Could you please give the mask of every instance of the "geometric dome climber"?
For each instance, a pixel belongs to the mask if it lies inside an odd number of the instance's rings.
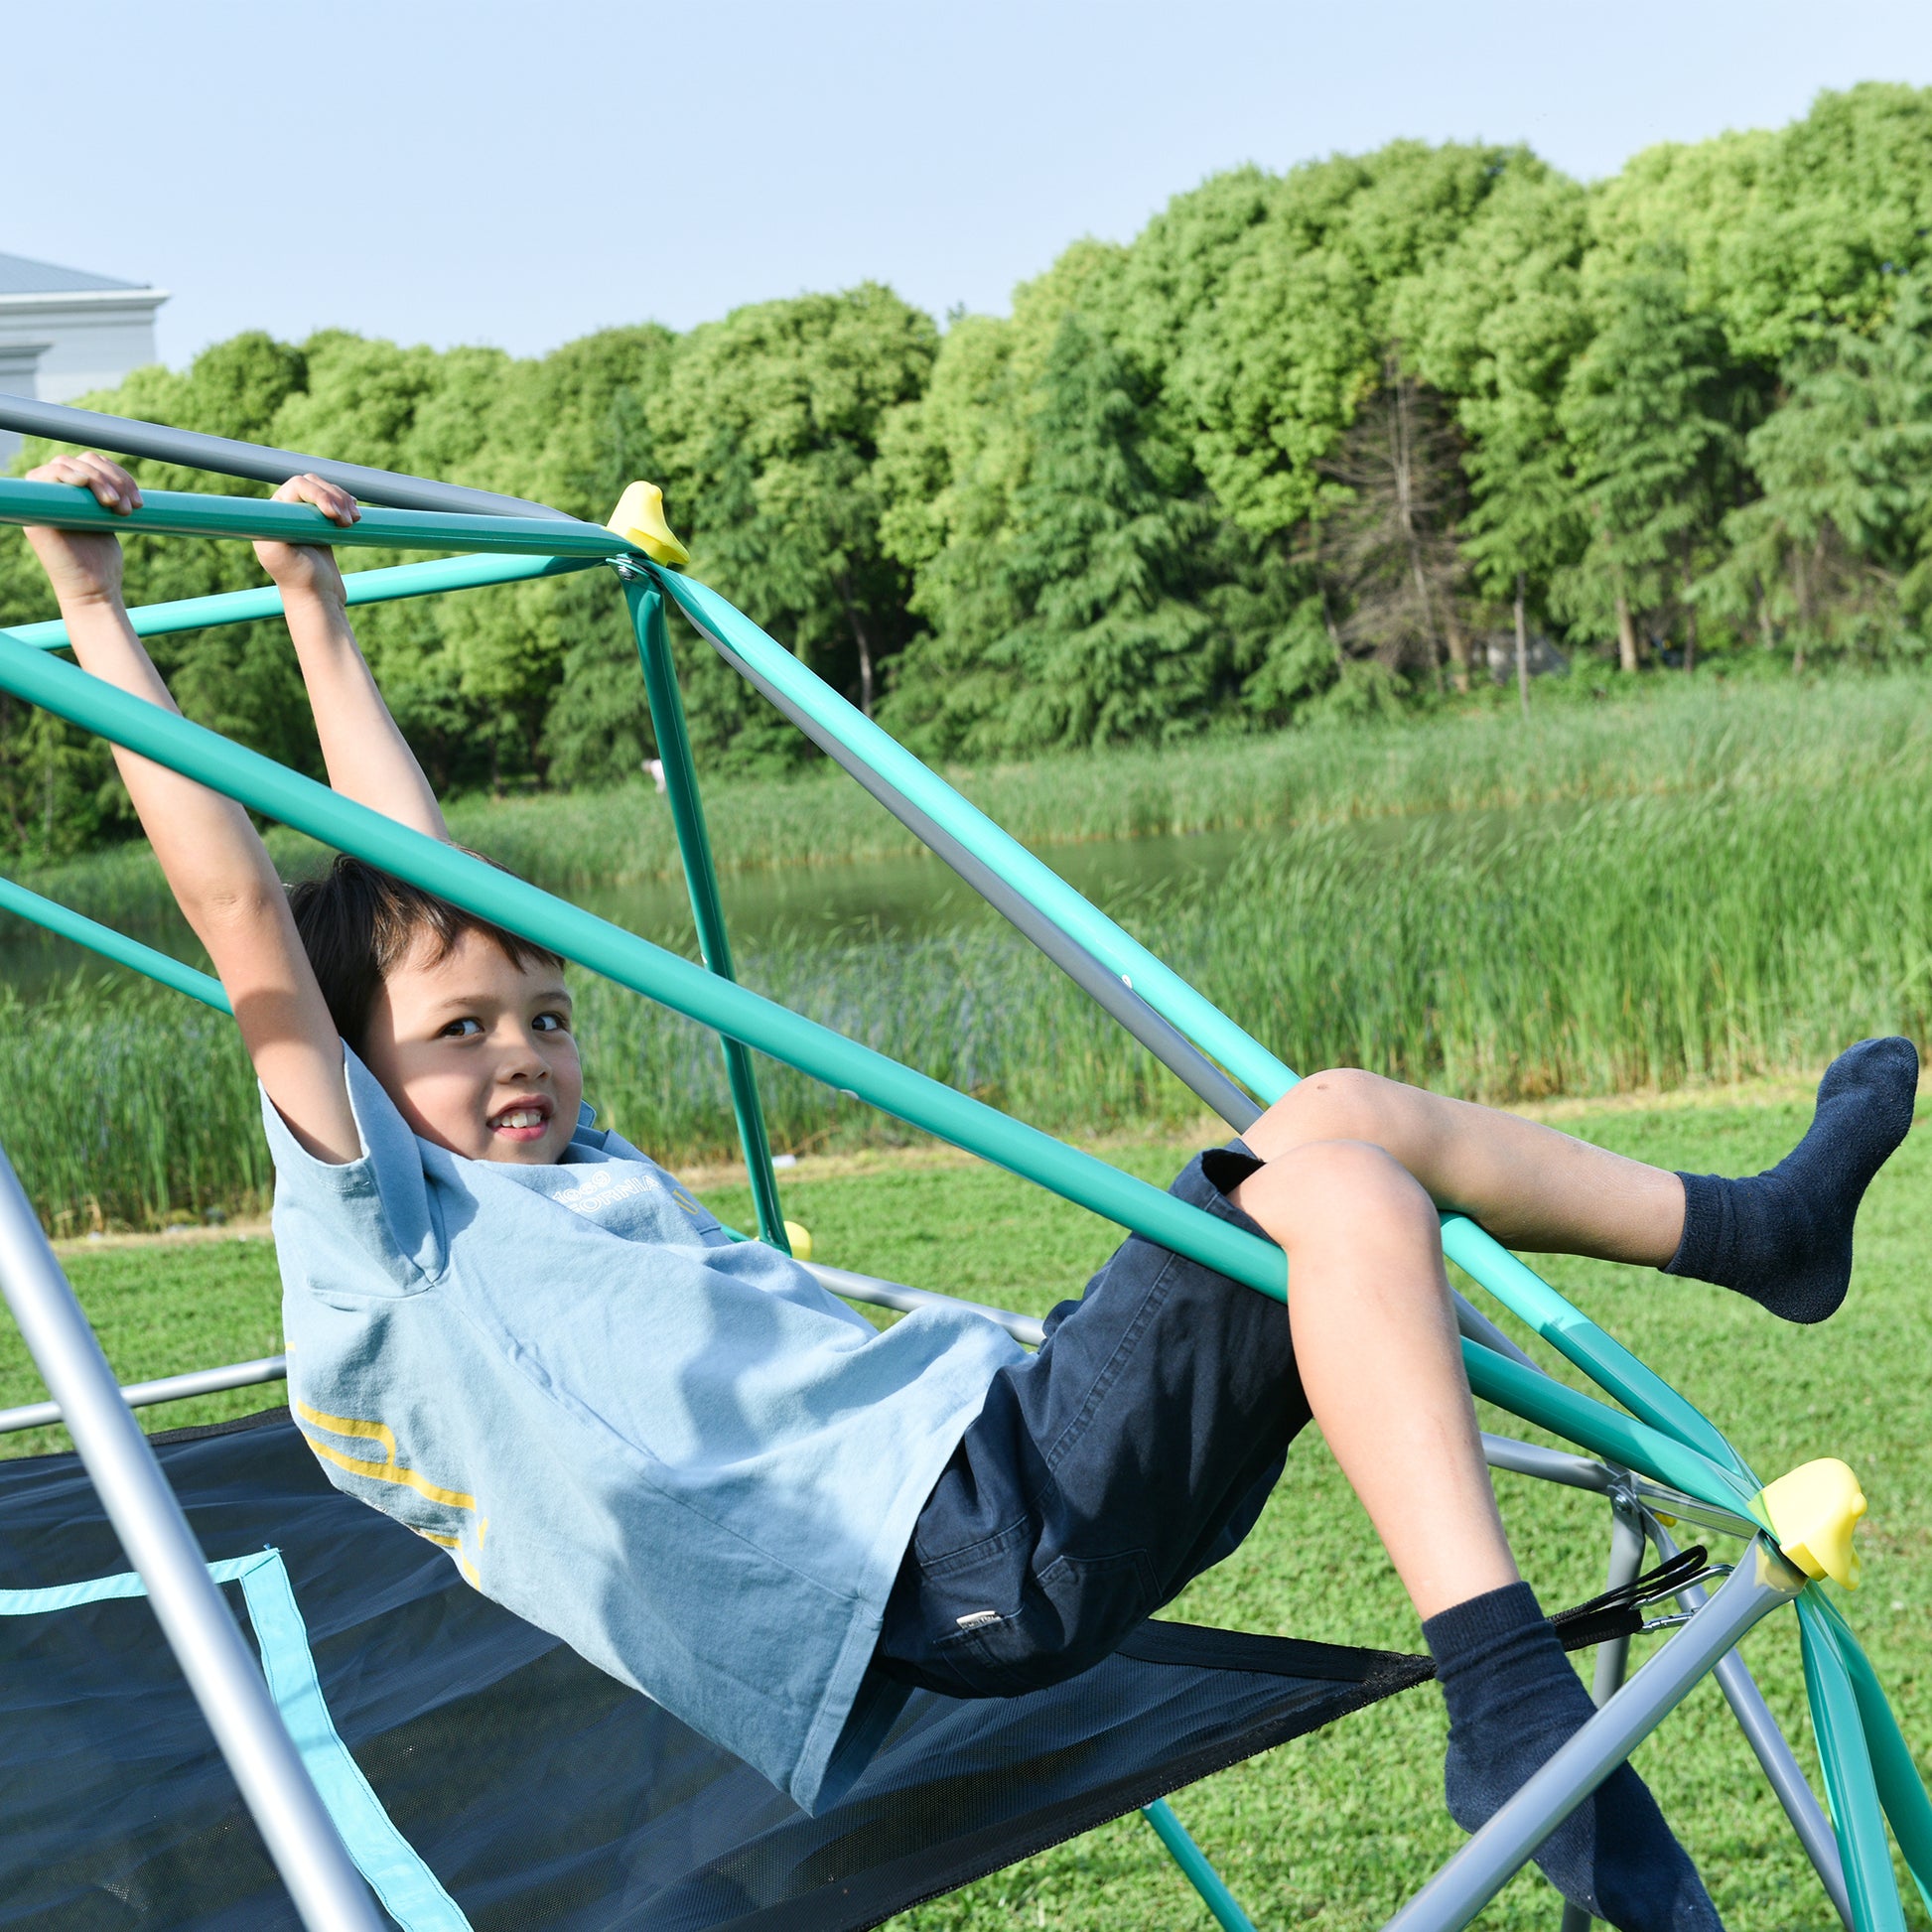
[[[403,1926],[858,1927],[1139,1807],[1225,1927],[1248,1923],[1163,1797],[1186,1782],[1421,1681],[1427,1660],[1149,1622],[1109,1662],[1054,1690],[970,1708],[920,1692],[851,1796],[815,1819],[662,1712],[476,1593],[396,1524],[328,1491],[283,1413],[151,1446],[141,1434],[11,1172],[0,1157],[0,1284],[75,1442],[96,1505],[69,1456],[0,1465],[0,1930],[75,1923],[297,1924],[375,1928],[365,1879]],[[614,530],[484,491],[6,397],[0,427],[273,483],[314,471],[366,506],[347,529],[306,504],[164,490],[113,516],[80,487],[0,479],[0,522],[439,553],[434,561],[348,574],[350,604],[454,592],[602,567],[618,574],[631,613],[704,963],[682,958],[64,662],[60,622],[0,629],[0,688],[562,955],[719,1034],[762,1241],[790,1252],[750,1055],[760,1051],[1273,1298],[1286,1299],[1286,1260],[1277,1247],[735,983],[666,629],[666,606],[1239,1133],[1296,1081],[1289,1068],[715,592],[679,569],[680,551],[635,485]],[[1468,1381],[1476,1395],[1574,1446],[1567,1451],[1485,1437],[1491,1465],[1606,1498],[1612,1523],[1609,1592],[1559,1622],[1571,1644],[1597,1643],[1596,1714],[1387,1924],[1404,1932],[1449,1932],[1473,1918],[1561,1822],[1709,1675],[1714,1675],[1834,1907],[1855,1932],[1904,1932],[1886,1828],[1932,1908],[1932,1806],[1877,1679],[1830,1590],[1857,1587],[1858,1481],[1842,1462],[1816,1462],[1766,1485],[1706,1416],[1468,1218],[1443,1217],[1444,1252],[1594,1386],[1587,1396],[1552,1378],[1476,1310],[1458,1301]],[[1813,1792],[1735,1647],[1757,1623],[1794,1607],[1830,1815]],[[2,881],[0,904],[210,1005],[226,1007],[213,980]],[[276,616],[281,596],[265,588],[130,612],[140,635]],[[1627,1642],[1654,1599],[1675,1602],[1674,1634],[1624,1683]],[[931,1293],[815,1267],[836,1294],[905,1308]],[[384,1580],[380,1617],[359,1611],[331,1553],[352,1550],[356,1575]],[[237,1785],[273,1863],[235,1831]],[[638,1787],[612,1803],[610,1766],[632,1767]],[[1677,1549],[1678,1525],[1724,1557]],[[222,1775],[188,1690],[234,1776]],[[993,1311],[1026,1341],[1038,1327]]]

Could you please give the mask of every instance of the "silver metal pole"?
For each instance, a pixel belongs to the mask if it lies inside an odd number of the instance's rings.
[[[1576,1453],[1561,1451],[1482,1432],[1480,1441],[1485,1459],[1490,1467],[1602,1494],[1609,1494],[1621,1480],[1620,1473],[1608,1465]]]
[[[1720,1589],[1594,1718],[1560,1748],[1434,1878],[1387,1922],[1383,1932],[1459,1932],[1495,1895],[1541,1843],[1620,1764],[1705,1674],[1762,1618],[1800,1593],[1806,1581],[1765,1538],[1758,1539]]]
[[[1836,1833],[1742,1657],[1733,1651],[1716,1665],[1714,1676],[1812,1863],[1833,1906],[1849,1932],[1853,1926],[1852,1909]],[[1667,1560],[1679,1553],[1676,1542],[1651,1512],[1645,1512],[1645,1528],[1661,1559]],[[1678,1600],[1685,1609],[1699,1610],[1709,1598],[1702,1586],[1694,1585],[1679,1593]]]
[[[962,1309],[981,1314],[1001,1326],[1022,1344],[1036,1347],[1045,1339],[1042,1323],[1035,1318],[960,1298],[914,1288],[808,1261],[801,1265],[822,1285],[840,1297],[904,1312],[927,1307]]]
[[[1464,1298],[1458,1290],[1450,1289],[1458,1332],[1464,1337],[1540,1374],[1548,1373],[1499,1326]]]
[[[63,1415],[128,1558],[143,1580],[154,1610],[309,1932],[382,1932],[383,1922],[343,1845],[269,1695],[263,1676],[207,1569],[201,1550],[41,1229],[4,1152],[0,1150],[0,1289]]]
[[[1127,984],[1018,891],[752,667],[727,649],[721,640],[700,627],[699,632],[746,680],[1107,1013],[1238,1134],[1245,1133],[1265,1109]],[[1458,1292],[1451,1290],[1459,1332],[1521,1365],[1543,1372],[1540,1365]]]
[[[547,505],[510,496],[344,462],[0,393],[0,428],[129,456],[153,459],[205,471],[279,484],[295,475],[315,474],[351,491],[360,501],[396,508],[445,512],[494,514],[578,521]]]
[[[1612,1527],[1611,1550],[1607,1568],[1606,1590],[1617,1590],[1628,1585],[1639,1575],[1647,1546],[1643,1512],[1624,1491],[1611,1492]],[[1608,1639],[1597,1648],[1591,1700],[1599,1709],[1607,1705],[1621,1688],[1627,1664],[1629,1639],[1621,1636]],[[1592,1916],[1582,1908],[1566,1901],[1561,1918],[1562,1932],[1585,1932],[1593,1922]]]
[[[130,1409],[169,1403],[198,1396],[286,1379],[287,1361],[285,1354],[122,1386],[120,1398]],[[47,1402],[0,1410],[0,1435],[62,1423],[63,1413],[59,1402]]]
[[[699,631],[742,676],[1016,928],[1239,1134],[1261,1116],[1263,1108],[1128,985],[1007,882],[748,664],[739,660],[710,631]]]

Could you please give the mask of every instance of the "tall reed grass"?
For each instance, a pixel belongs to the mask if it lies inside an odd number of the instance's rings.
[[[1293,1065],[1359,1064],[1478,1100],[1602,1093],[1814,1069],[1849,1039],[1887,1031],[1924,1038],[1932,1009],[1932,787],[1869,778],[1828,791],[1716,786],[1701,793],[1628,797],[1565,812],[1435,816],[1371,829],[1329,823],[1258,843],[1213,890],[1193,898],[1157,891],[1127,909],[1124,921]],[[137,1224],[257,1198],[266,1178],[247,1071],[223,1021],[159,993],[103,1006],[78,984],[46,1005],[0,1009],[0,1082],[32,1102],[0,1134],[49,1223],[83,1225],[94,1213]],[[746,983],[857,1038],[1057,1133],[1192,1125],[1197,1104],[1021,941],[978,927],[958,935],[771,947],[743,961]],[[615,987],[586,984],[579,1017],[592,1096],[623,1134],[673,1162],[728,1152],[731,1114],[716,1043],[699,1030]],[[759,1070],[776,1145],[796,1149],[897,1143],[910,1131],[782,1067]]]
[[[1723,790],[1831,789],[1850,775],[1910,786],[1932,783],[1932,679],[1902,673],[1820,683],[1661,680],[1600,702],[1540,703],[1527,726],[1511,711],[1475,711],[1373,724],[1338,722],[1264,738],[1199,740],[1154,750],[1098,752],[946,773],[961,790],[1025,843],[1042,846],[1173,833],[1294,825]],[[666,802],[644,782],[610,792],[458,800],[448,813],[455,837],[551,891],[676,875],[680,866]],[[908,834],[841,774],[825,766],[798,778],[707,782],[705,800],[716,860],[724,871],[830,864],[899,855],[917,849]],[[168,924],[168,892],[145,846],[136,844],[36,873],[24,883],[110,924]],[[269,841],[286,878],[322,864],[319,847],[279,828]]]

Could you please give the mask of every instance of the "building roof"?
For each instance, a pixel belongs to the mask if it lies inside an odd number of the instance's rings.
[[[0,296],[60,294],[110,291],[133,291],[143,289],[149,285],[72,269],[0,252]]]

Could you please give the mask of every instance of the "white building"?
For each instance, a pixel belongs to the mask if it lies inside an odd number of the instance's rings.
[[[56,403],[117,384],[133,369],[156,360],[155,314],[169,293],[157,288],[0,253],[0,390]],[[0,468],[9,463],[19,446],[19,436],[0,428]]]

